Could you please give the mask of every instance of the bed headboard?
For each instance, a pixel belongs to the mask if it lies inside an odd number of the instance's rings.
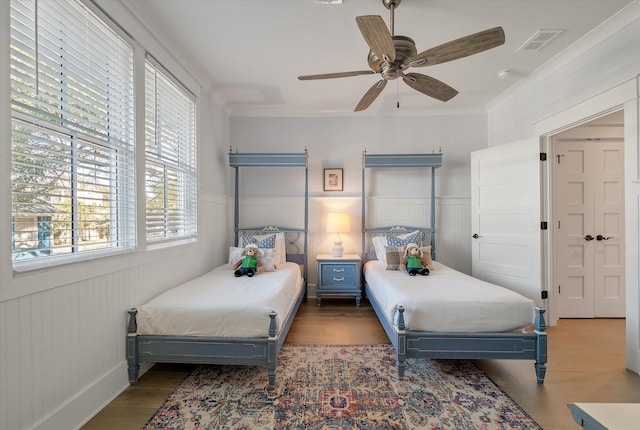
[[[234,220],[235,246],[239,245],[238,240],[242,233],[257,232],[252,234],[267,234],[271,232],[281,232],[285,233],[287,260],[300,264],[305,284],[305,301],[307,297],[308,268],[307,261],[308,227],[308,153],[307,149],[300,153],[245,153],[233,152],[231,147],[229,153],[229,166],[235,168]],[[272,226],[262,227],[240,227],[239,222],[239,197],[239,173],[241,167],[265,167],[288,168],[302,168],[304,175],[304,222],[302,228],[293,228]]]
[[[362,250],[362,257],[364,261],[375,259],[375,252],[372,253],[372,238],[376,235],[393,234],[398,235],[417,230],[421,231],[424,245],[431,245],[432,258],[435,259],[436,248],[435,243],[435,170],[442,165],[442,153],[420,154],[367,154],[365,149],[362,156]],[[431,169],[430,223],[430,227],[415,227],[401,226],[368,228],[366,222],[366,192],[365,188],[367,168],[406,168],[409,167],[426,167]]]
[[[364,261],[375,260],[377,259],[373,243],[373,238],[377,236],[384,236],[389,235],[398,236],[417,231],[419,231],[422,245],[427,245],[432,244],[433,232],[430,228],[406,226],[387,226],[389,227],[384,227],[365,229],[365,241],[366,247],[362,257]],[[432,259],[435,259],[435,251],[432,246]]]
[[[305,237],[305,233],[304,229],[269,225],[269,226],[260,227],[238,228],[235,241],[236,244],[240,243],[240,239],[243,234],[252,236],[257,235],[263,235],[279,233],[283,233],[285,238],[286,256],[287,261],[296,263],[303,266],[306,265]]]

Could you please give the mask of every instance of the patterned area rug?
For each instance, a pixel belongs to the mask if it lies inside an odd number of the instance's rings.
[[[238,366],[200,366],[181,384],[142,429],[377,429],[542,429],[515,402],[470,361],[408,359],[404,381],[398,381],[395,363],[395,353],[391,345],[317,345],[309,346],[285,345],[279,354],[275,388],[269,391],[266,368]]]

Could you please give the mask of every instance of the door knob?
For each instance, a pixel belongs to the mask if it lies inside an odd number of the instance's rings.
[[[477,234],[473,234],[472,237],[472,238],[477,239],[481,237],[482,236],[480,236],[476,233]]]
[[[587,241],[591,241],[594,240],[594,236],[593,238],[591,235],[587,235],[583,238]]]
[[[605,237],[601,235],[597,235],[596,238],[596,240],[600,241],[604,240],[608,240],[612,238],[610,237]]]

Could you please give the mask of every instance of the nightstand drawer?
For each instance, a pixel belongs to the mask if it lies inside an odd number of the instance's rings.
[[[345,285],[354,286],[358,285],[358,278],[357,280],[358,272],[357,267],[352,264],[348,265],[340,264],[322,264],[322,272],[321,277],[323,286],[341,286]]]

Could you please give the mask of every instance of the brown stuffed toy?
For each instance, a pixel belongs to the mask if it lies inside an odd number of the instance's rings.
[[[233,266],[235,276],[238,277],[245,275],[252,277],[257,272],[262,272],[263,268],[261,263],[258,258],[261,253],[260,249],[254,244],[249,244],[244,249],[242,258],[236,262]]]
[[[424,257],[421,249],[415,244],[407,244],[405,247],[404,258],[399,267],[402,270],[406,270],[410,276],[414,276],[418,273],[425,276],[429,274],[428,263]]]

